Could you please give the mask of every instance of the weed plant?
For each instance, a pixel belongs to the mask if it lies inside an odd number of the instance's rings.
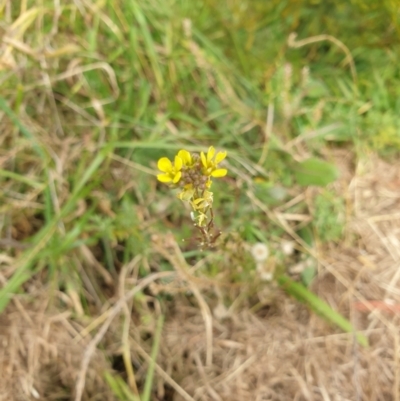
[[[340,175],[333,156],[338,148],[352,153],[354,160],[375,151],[388,158],[398,156],[400,148],[399,22],[396,1],[270,1],[230,0],[226,2],[169,0],[89,1],[1,0],[0,105],[0,247],[15,260],[12,269],[1,271],[0,308],[3,312],[15,293],[31,296],[29,282],[38,276],[61,307],[71,308],[76,316],[96,315],[116,292],[116,283],[123,268],[130,265],[132,277],[143,278],[155,271],[172,270],[172,264],[156,250],[154,243],[171,232],[189,266],[202,265],[201,275],[241,288],[243,303],[251,307],[261,281],[249,250],[257,241],[267,245],[275,267],[272,273],[283,278],[288,272],[287,266],[297,261],[300,253],[315,256],[330,241],[340,241],[346,217],[345,202],[330,186]],[[188,155],[201,154],[204,169],[212,160],[210,146],[227,151],[226,168],[213,185],[212,216],[207,191],[179,199],[157,179],[157,160],[164,173],[172,173],[167,162],[183,148]],[[204,231],[211,220],[221,231],[218,246],[208,250],[200,250],[190,213],[194,208],[196,225]],[[297,240],[295,253],[282,252],[282,242]],[[285,277],[280,283],[298,294],[305,294]],[[223,296],[228,304],[238,296],[236,290]],[[224,154],[218,153],[215,160],[222,161]],[[322,306],[324,315],[332,313]],[[175,296],[164,292],[164,298]],[[191,200],[186,206],[181,199]],[[342,322],[344,330],[352,330]]]

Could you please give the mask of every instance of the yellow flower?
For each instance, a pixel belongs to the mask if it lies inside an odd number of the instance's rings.
[[[201,159],[203,167],[203,174],[208,176],[217,177],[224,177],[227,173],[227,169],[218,168],[218,164],[226,158],[227,152],[218,152],[215,156],[215,148],[212,146],[210,146],[206,155],[201,151]]]
[[[213,177],[223,177],[227,174],[227,170],[218,166],[227,156],[227,151],[217,152],[214,147],[210,146],[206,154],[202,151],[199,158],[199,153],[191,153],[184,149],[179,150],[172,161],[166,157],[163,157],[158,160],[158,168],[162,173],[157,175],[157,179],[164,183],[169,183],[172,188],[179,188],[179,192],[177,198],[189,204],[191,209],[190,215],[192,220],[201,233],[200,244],[202,248],[215,245],[215,241],[221,233],[214,236],[213,213],[213,193],[210,189]]]
[[[157,178],[160,182],[167,183],[171,182],[174,184],[178,183],[182,175],[181,171],[183,164],[183,162],[181,158],[175,155],[174,164],[166,157],[163,157],[158,160],[158,169],[165,174],[157,174]]]
[[[192,156],[187,150],[180,150],[177,155],[179,157],[182,159],[184,167],[185,166],[191,166],[193,165],[193,161]]]

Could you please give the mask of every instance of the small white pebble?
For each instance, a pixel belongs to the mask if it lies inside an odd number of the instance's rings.
[[[269,255],[269,250],[267,246],[265,244],[261,243],[257,243],[252,246],[251,251],[252,256],[257,263],[265,261],[268,257]]]

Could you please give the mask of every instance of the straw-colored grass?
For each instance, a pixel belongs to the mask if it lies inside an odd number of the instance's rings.
[[[303,307],[279,292],[254,314],[245,307],[231,308],[222,317],[218,310],[218,303],[209,298],[217,288],[205,279],[196,278],[189,272],[181,271],[179,250],[171,237],[162,249],[158,239],[154,249],[171,260],[178,274],[171,284],[153,285],[151,276],[147,281],[152,294],[168,291],[176,294],[173,310],[168,311],[157,361],[155,384],[157,399],[194,400],[337,400],[397,400],[399,380],[398,349],[399,345],[398,318],[400,299],[397,283],[400,256],[397,249],[400,193],[398,187],[400,164],[387,164],[375,157],[359,163],[355,176],[347,175],[348,201],[354,212],[346,228],[346,234],[357,238],[358,246],[334,246],[320,258],[323,266],[312,289],[335,308],[350,318],[353,324],[369,338],[369,348],[360,347],[352,335],[339,332]],[[2,400],[34,399],[37,393],[44,399],[60,399],[72,392],[81,369],[82,357],[87,354],[89,337],[80,335],[84,326],[73,319],[70,312],[48,311],[47,289],[38,279],[31,283],[30,296],[37,294],[37,301],[27,303],[22,296],[17,296],[2,317],[0,361],[2,365]],[[110,368],[110,356],[120,354],[117,345],[123,322],[116,318],[100,338],[104,351],[92,349],[85,382],[84,399],[114,399],[104,383],[102,371]],[[152,332],[155,326],[138,322],[131,326],[131,355],[138,364],[137,379],[144,380],[145,371],[139,366],[148,361],[150,349],[138,337],[139,332]],[[90,330],[101,326],[114,312],[112,306],[101,321],[92,323]],[[194,305],[181,296],[182,290],[192,291]],[[211,301],[213,312],[207,307],[202,311],[204,299]],[[12,260],[3,259],[5,271]],[[222,287],[217,292],[220,296],[228,290]]]
[[[378,5],[344,1],[338,8],[324,2],[273,1],[231,0],[226,2],[154,0],[102,1],[0,0],[0,401],[45,400],[115,400],[122,401],[235,400],[400,401],[399,332],[400,225],[399,102],[399,61],[397,8],[388,0]],[[223,232],[213,248],[201,251],[188,210],[171,189],[157,182],[157,160],[184,148],[197,153],[212,145],[227,152],[228,176],[213,184],[215,225]],[[257,241],[268,247],[268,259],[256,263],[250,251]],[[288,277],[301,285],[303,305],[279,278]]]

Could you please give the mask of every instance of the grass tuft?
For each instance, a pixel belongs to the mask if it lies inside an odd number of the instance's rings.
[[[0,76],[0,235],[0,318],[36,299],[38,289],[47,295],[38,311],[68,313],[63,323],[78,343],[93,330],[125,293],[150,277],[162,277],[145,286],[121,321],[102,334],[101,349],[110,360],[124,363],[98,375],[109,384],[109,399],[132,400],[167,399],[168,390],[187,398],[222,399],[212,387],[223,375],[232,384],[237,373],[212,370],[222,360],[213,356],[224,346],[234,344],[216,333],[229,319],[239,323],[241,314],[269,319],[276,312],[282,320],[292,312],[278,308],[294,300],[280,299],[277,283],[348,334],[354,332],[352,324],[298,281],[308,284],[330,271],[337,283],[349,284],[347,290],[328,289],[330,305],[339,305],[354,290],[360,299],[359,285],[371,282],[372,269],[387,252],[396,263],[399,253],[391,247],[397,235],[385,237],[375,218],[390,214],[397,194],[390,192],[399,183],[394,173],[378,177],[388,210],[371,206],[372,219],[364,216],[356,180],[375,153],[394,166],[400,152],[400,126],[399,23],[397,2],[331,2],[230,0],[226,2],[154,0],[102,1],[0,0],[1,31]],[[181,149],[199,153],[211,147],[228,150],[224,166],[229,174],[213,185],[215,224],[222,231],[212,250],[200,251],[189,210],[168,188],[156,181],[158,158],[171,157]],[[166,347],[174,316],[186,316],[181,326],[202,327],[204,343],[185,355]],[[364,265],[355,272],[351,264],[342,275],[329,269],[332,247],[355,250],[356,260]],[[185,378],[175,374],[186,364],[196,366],[203,384],[192,397],[185,389]],[[386,247],[372,262],[364,255],[372,236],[363,237],[370,227]],[[268,248],[269,256],[262,262],[253,260],[250,250],[259,241]],[[55,399],[44,380],[41,388],[22,386],[26,399],[37,393]],[[292,399],[300,394],[284,383],[287,394],[265,394],[268,399]],[[397,279],[385,277],[385,300]],[[237,372],[246,372],[252,359],[242,363],[238,358]],[[77,398],[92,399],[93,394],[81,388]],[[57,381],[62,392],[75,386]],[[159,272],[177,271],[172,280]],[[367,338],[357,334],[357,342],[366,346]],[[191,314],[194,310],[202,317],[198,322]],[[350,394],[348,399],[368,399]],[[380,323],[393,327],[383,317]],[[299,377],[290,370],[290,380]]]

